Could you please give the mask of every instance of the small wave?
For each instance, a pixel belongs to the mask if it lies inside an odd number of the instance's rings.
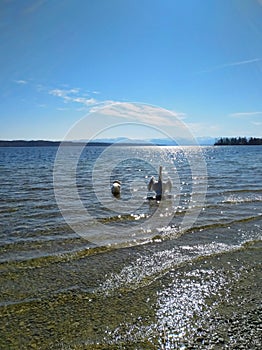
[[[192,232],[196,233],[208,230],[214,230],[225,227],[232,227],[233,225],[245,223],[262,219],[262,214],[258,212],[258,215],[248,216],[233,220],[226,219],[222,221],[213,220],[212,224],[210,221],[201,225],[201,221],[190,228],[186,228],[182,230],[178,223],[165,227],[160,227],[155,229],[155,233],[141,232],[141,228],[138,224],[139,235],[133,239],[119,242],[115,242],[110,245],[105,243],[98,246],[84,239],[73,233],[63,234],[50,234],[49,229],[45,238],[42,231],[39,237],[38,232],[32,237],[19,237],[13,241],[8,241],[0,246],[2,254],[0,264],[2,270],[7,263],[10,267],[10,264],[20,268],[28,268],[41,266],[59,262],[77,260],[92,255],[126,247],[137,246],[154,242],[156,243],[171,240]],[[134,214],[128,215],[119,215],[100,219],[105,224],[110,225],[110,222],[120,221],[126,222],[130,221],[134,223],[138,220],[146,219],[146,215],[142,214],[138,215]],[[125,226],[121,228],[124,230],[129,228]],[[130,238],[127,234],[126,238]]]
[[[255,194],[245,196],[241,196],[233,194],[223,200],[222,203],[228,203],[233,204],[244,203],[261,202],[262,202],[262,195],[253,195]]]
[[[10,207],[8,208],[0,208],[0,214],[13,213],[19,210],[18,208],[14,207]]]
[[[169,226],[160,230],[159,231],[151,240],[151,241],[160,242],[166,240],[171,240],[180,237],[180,236],[194,232],[196,233],[198,232],[202,232],[206,230],[214,230],[222,228],[228,228],[232,227],[237,224],[241,224],[249,222],[258,220],[262,218],[262,214],[260,213],[256,216],[249,216],[234,220],[224,219],[226,220],[220,221],[214,220],[214,223],[209,223],[201,225],[202,224],[197,224],[193,226],[190,228],[181,229],[181,227],[177,226]]]
[[[180,266],[185,263],[192,261],[201,257],[217,254],[239,249],[240,245],[229,245],[222,243],[211,243],[209,244],[199,244],[193,247],[183,246],[172,248],[174,249],[156,252],[149,256],[141,256],[133,263],[128,266],[125,266],[119,273],[110,275],[104,283],[100,285],[96,292],[101,293],[110,294],[117,290],[124,288],[125,290],[130,289],[128,290],[136,289],[144,285],[148,285],[157,278],[169,271],[176,266]]]
[[[0,270],[2,273],[5,269],[10,270],[11,268],[28,269],[37,268],[47,266],[54,263],[59,263],[77,260],[84,258],[91,255],[108,252],[114,248],[107,246],[103,246],[99,247],[95,246],[91,243],[86,243],[85,246],[70,248],[59,252],[55,251],[51,252],[42,252],[40,256],[35,254],[39,254],[39,252],[26,251],[25,253],[21,252],[21,256],[18,251],[16,255],[14,252],[13,260],[8,253],[7,258],[3,258],[0,262]]]
[[[140,214],[135,214],[117,215],[107,217],[99,218],[96,220],[104,224],[112,222],[129,221],[136,221],[141,219],[145,219],[149,217],[149,215],[147,214],[142,213]]]
[[[250,193],[261,193],[262,189],[262,188],[257,188],[253,189],[249,188],[242,188],[244,189],[239,189],[229,190],[222,192],[225,194],[239,194],[237,193],[241,194],[246,193],[252,194]]]

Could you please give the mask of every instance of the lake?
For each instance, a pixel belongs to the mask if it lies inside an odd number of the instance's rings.
[[[190,343],[193,331],[200,326],[215,308],[206,302],[214,295],[224,293],[232,281],[236,281],[253,263],[254,256],[248,252],[244,266],[239,263],[233,264],[230,257],[261,242],[262,208],[262,146],[125,146],[118,145],[109,147],[96,146],[80,147],[0,147],[0,181],[1,185],[0,224],[0,312],[1,316],[0,333],[0,347],[4,349],[38,348],[47,349],[143,348],[172,349]],[[163,182],[170,178],[173,184],[171,192],[162,201],[148,200],[148,195],[153,196],[146,188],[152,175],[158,178],[158,168],[163,165]],[[116,179],[121,181],[121,198],[115,198],[111,193],[111,183]],[[212,259],[223,259],[222,267],[211,266]],[[199,262],[204,264],[201,269],[191,267]]]

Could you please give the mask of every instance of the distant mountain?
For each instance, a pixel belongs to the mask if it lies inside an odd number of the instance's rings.
[[[179,144],[174,140],[168,138],[164,139],[156,138],[155,139],[151,139],[147,141],[150,143],[156,145],[160,145],[175,146]]]
[[[115,143],[128,144],[139,143],[143,143],[146,141],[141,140],[131,139],[124,137],[119,137],[115,138],[107,138],[95,139],[89,142],[97,142],[113,144]]]
[[[121,137],[117,137],[119,138],[114,138],[96,139],[93,141],[98,142],[105,143],[109,143],[116,144],[114,143],[129,144],[146,144],[166,146],[187,145],[193,145],[195,144],[194,140],[182,139],[160,138],[147,139],[143,140],[137,139],[132,139]],[[215,138],[209,137],[200,137],[195,140],[199,145],[213,145],[215,141]]]
[[[213,137],[197,137],[196,139],[200,146],[201,145],[214,145],[216,139]]]
[[[164,139],[157,138],[153,139],[144,139],[146,140],[138,139],[132,139],[121,137],[117,137],[119,138],[114,138],[96,139],[93,141],[98,142],[104,143],[103,142],[114,144],[133,144],[138,145],[136,144],[143,145],[177,145],[177,142],[174,140],[168,138]]]

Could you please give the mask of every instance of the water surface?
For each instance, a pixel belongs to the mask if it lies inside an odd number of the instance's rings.
[[[75,183],[80,199],[89,215],[84,220],[84,229],[102,237],[98,245],[72,229],[61,213],[55,199],[53,172],[57,151],[56,147],[16,148],[0,148],[1,203],[0,208],[0,301],[4,325],[8,319],[11,328],[1,327],[3,348],[25,346],[36,337],[36,343],[47,349],[52,339],[55,348],[62,348],[62,344],[92,344],[112,344],[141,339],[150,345],[150,339],[164,332],[163,324],[167,324],[174,342],[189,333],[196,317],[200,317],[207,298],[226,289],[229,281],[238,280],[241,266],[232,266],[227,270],[215,270],[209,266],[208,258],[244,249],[261,240],[262,207],[262,154],[260,146],[192,147],[130,147],[116,146],[107,151],[107,161],[103,161],[104,147],[85,147],[77,164]],[[155,164],[164,164],[164,176],[171,176],[173,181],[172,200],[166,201],[161,212],[156,201],[148,201],[146,185],[152,175],[157,176]],[[76,222],[83,219],[74,209],[75,197],[71,198],[72,182],[68,181],[67,166],[61,173],[61,183],[56,184],[68,197],[70,217]],[[122,182],[122,195],[120,201],[112,197],[110,190],[110,181],[116,178]],[[108,183],[100,188],[92,177],[95,165]],[[109,245],[104,236],[108,226],[115,232],[115,245]],[[203,269],[190,271],[190,266],[199,259],[205,259],[207,266]],[[201,169],[189,159],[202,159],[207,169],[201,173]],[[187,230],[182,222],[188,213],[190,218],[198,213]],[[126,313],[128,308],[133,309],[126,318],[121,312],[121,307]],[[20,330],[14,332],[17,319],[21,324]],[[155,218],[153,224],[146,226],[151,216]],[[70,341],[62,330],[70,331]],[[73,159],[75,151],[73,147],[70,151]]]

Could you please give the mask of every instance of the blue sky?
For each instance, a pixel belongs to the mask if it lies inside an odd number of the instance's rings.
[[[1,124],[0,139],[63,139],[68,130],[80,119],[99,105],[105,106],[112,102],[140,102],[170,110],[185,123],[195,136],[251,136],[262,137],[262,0],[84,0],[1,0],[0,5],[0,93],[1,99],[0,112]],[[95,116],[91,121],[96,122]]]

